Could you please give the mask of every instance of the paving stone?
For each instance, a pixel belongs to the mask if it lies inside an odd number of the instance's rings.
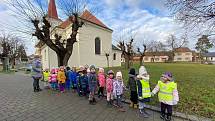
[[[80,97],[68,90],[66,93],[59,93],[58,91],[44,90],[35,94],[32,89],[32,80],[30,77],[23,74],[18,73],[13,75],[6,75],[2,74],[0,80],[0,100],[1,98],[0,105],[0,121],[8,119],[8,120],[21,121],[160,121],[159,114],[160,113],[154,112],[150,118],[146,119],[138,116],[138,110],[129,109],[127,104],[124,105],[127,112],[119,112],[117,108],[107,108],[106,104],[106,100],[97,100],[98,103],[95,105],[89,105],[88,100],[84,97]],[[179,118],[175,121],[184,121]]]

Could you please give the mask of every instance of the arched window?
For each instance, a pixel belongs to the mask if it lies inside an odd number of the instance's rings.
[[[95,54],[101,54],[101,41],[99,37],[96,37],[95,40]]]
[[[113,60],[116,60],[116,53],[114,53],[113,56]]]

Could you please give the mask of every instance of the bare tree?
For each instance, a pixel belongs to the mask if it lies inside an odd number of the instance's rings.
[[[20,39],[16,37],[10,33],[8,33],[6,34],[3,30],[0,35],[0,46],[2,46],[2,50],[3,50],[1,54],[0,52],[0,57],[3,62],[4,67],[4,71],[6,68],[5,68],[7,64],[5,63],[10,63],[12,66],[13,69],[15,65],[15,60],[21,56],[19,56],[21,51],[22,50],[23,52],[23,49],[20,48],[24,48],[24,42]],[[9,62],[4,61],[7,60],[7,58]]]
[[[190,28],[191,29],[195,28],[199,26],[203,26],[207,32],[208,36],[213,36],[215,35],[214,31],[215,23],[215,8],[214,10],[215,5],[215,1],[211,0],[166,0],[166,4],[168,8],[172,11],[172,13],[175,17],[176,20],[178,20],[183,23],[186,28]],[[201,29],[202,31],[202,28]]]
[[[110,54],[109,53],[105,53],[105,54],[107,61],[107,65],[109,69],[109,58]]]
[[[184,37],[183,37],[180,39],[176,38],[175,36],[171,34],[166,42],[168,44],[165,46],[169,47],[170,51],[171,51],[171,55],[169,59],[169,60],[173,62],[174,60],[174,58],[176,50],[182,47],[187,43],[187,39]]]
[[[126,62],[125,66],[126,68],[130,68],[131,62],[133,59],[133,53],[134,55],[133,48],[133,44],[134,40],[132,39],[127,43],[125,43],[124,39],[123,41],[119,41],[118,45],[117,45],[120,49],[122,51],[122,55],[125,59],[125,64]]]
[[[142,52],[139,46],[137,49],[137,51],[140,55],[140,66],[144,65],[143,64],[143,59],[145,55],[145,53],[147,49],[147,45],[145,44],[143,44],[143,48],[144,48]]]
[[[79,28],[81,28],[82,27],[84,23],[80,17],[80,15],[83,11],[84,8],[86,4],[81,0],[62,0],[58,1],[60,6],[64,12],[69,18],[68,21],[72,23],[71,31],[72,31],[69,36],[70,37],[65,38],[59,33],[58,33],[54,31],[57,27],[56,25],[52,24],[49,18],[47,11],[42,2],[43,1],[37,0],[11,0],[13,1],[8,0],[9,5],[13,7],[13,9],[12,9],[19,20],[20,22],[25,24],[25,26],[30,25],[31,28],[33,33],[32,35],[52,49],[52,50],[56,52],[58,59],[58,66],[68,65],[68,61],[72,54],[73,50],[73,46],[75,42],[77,42],[76,36],[77,36]]]

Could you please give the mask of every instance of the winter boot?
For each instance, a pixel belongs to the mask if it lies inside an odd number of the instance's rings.
[[[165,119],[165,113],[161,113],[160,117],[161,119]]]
[[[93,97],[93,102],[96,103],[97,103],[96,99],[94,98]]]
[[[148,118],[149,116],[142,110],[144,109],[140,109],[140,116],[145,117],[143,118]]]
[[[134,104],[134,109],[137,109],[138,108],[137,104]]]
[[[93,101],[91,100],[89,100],[89,104],[92,105],[93,105]]]
[[[167,121],[171,121],[171,115],[169,114],[168,113],[165,119]]]
[[[133,108],[134,103],[132,102],[131,101],[129,107],[132,108]]]
[[[35,88],[37,87],[34,87],[34,92],[38,92],[39,91]]]

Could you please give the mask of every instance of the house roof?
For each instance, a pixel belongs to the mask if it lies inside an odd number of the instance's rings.
[[[176,52],[193,52],[187,47],[183,47],[175,49]]]
[[[56,10],[55,0],[50,0],[48,8],[48,17],[56,19],[60,19],[58,17],[57,8]]]
[[[80,17],[82,19],[89,22],[97,25],[104,28],[108,29],[112,31],[110,28],[109,28],[97,18],[91,13],[87,10],[85,10]],[[69,18],[64,21],[64,22],[59,25],[59,27],[65,29],[67,27],[72,23]]]
[[[145,52],[145,56],[170,56],[171,54],[171,52],[168,52],[162,51],[160,52]],[[135,57],[139,57],[141,55],[137,54],[136,53]]]
[[[215,52],[208,52],[210,53],[205,53],[204,52],[203,57],[215,57]]]

